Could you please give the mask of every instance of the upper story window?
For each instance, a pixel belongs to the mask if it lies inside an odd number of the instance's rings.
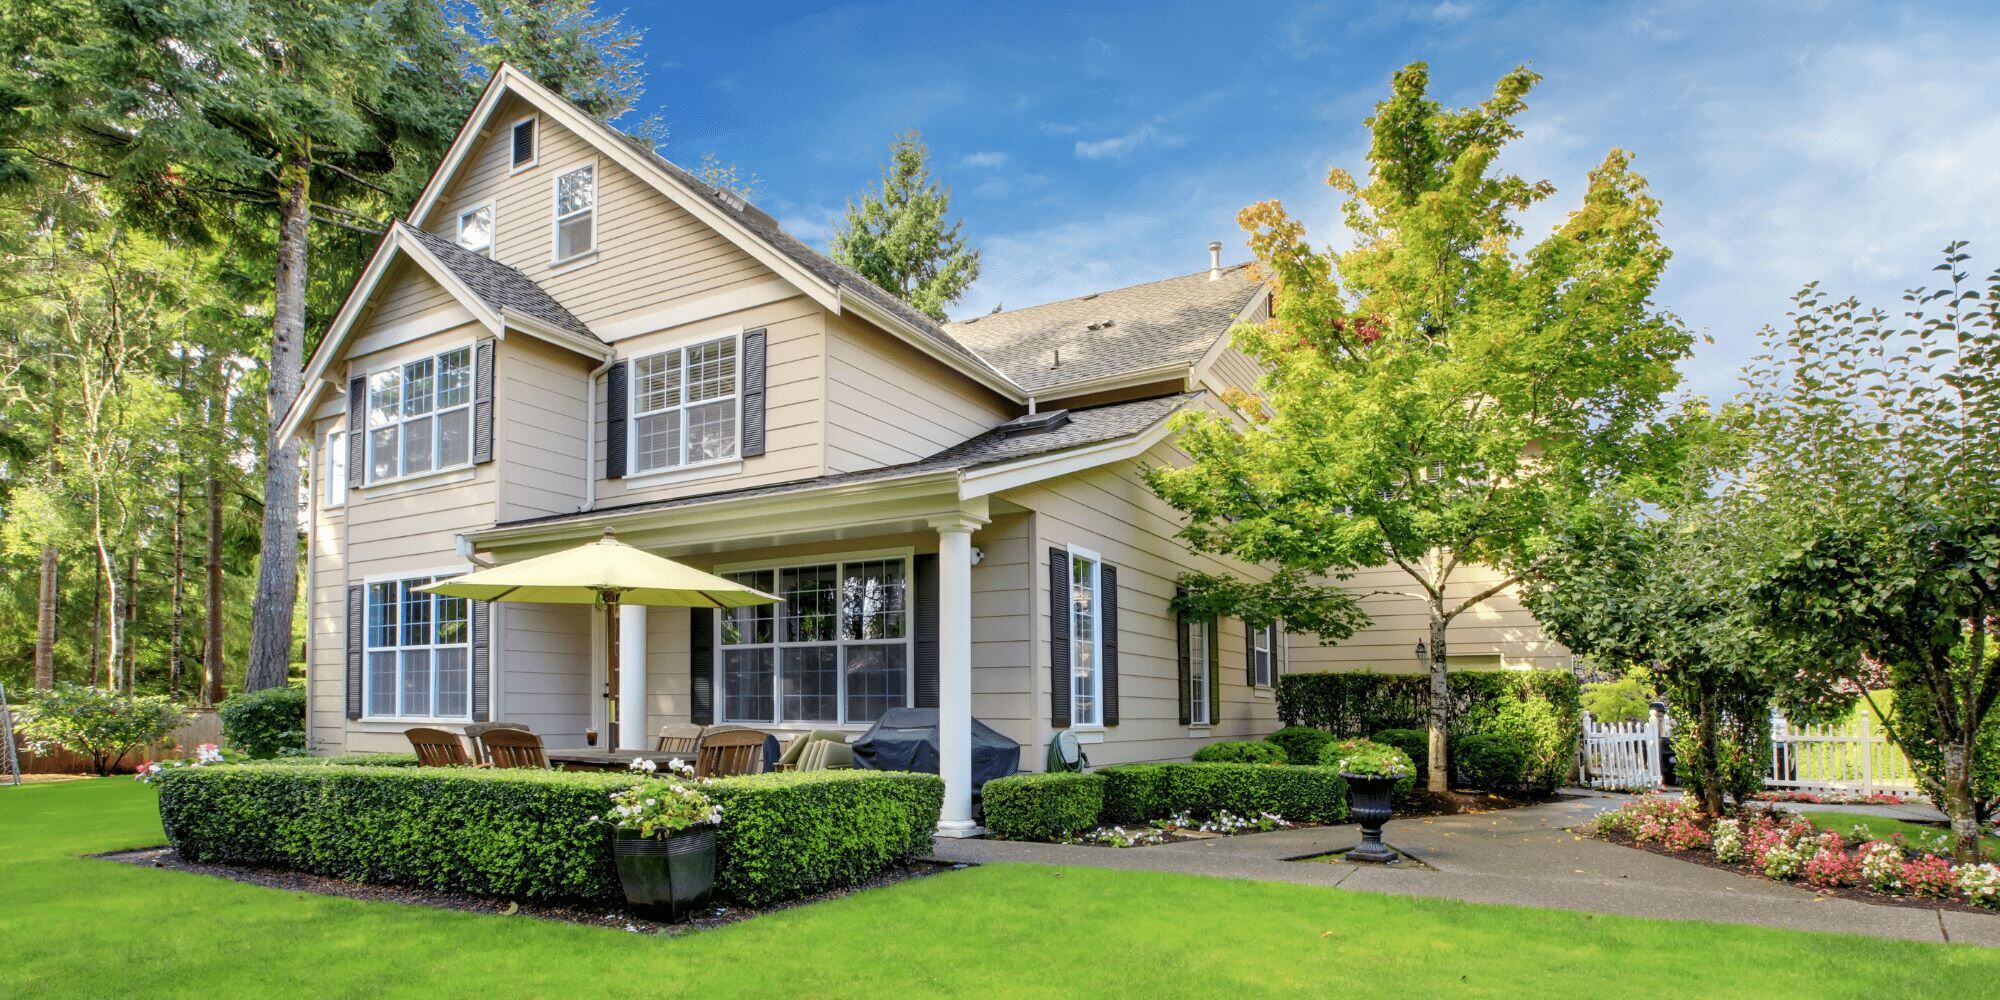
[[[373,373],[368,378],[368,402],[367,481],[373,483],[471,464],[472,347],[464,346]]]
[[[465,211],[459,215],[457,242],[461,248],[478,253],[490,253],[493,245],[494,229],[494,209],[488,203]]]
[[[1102,651],[1099,625],[1100,561],[1094,553],[1072,549],[1070,555],[1072,588],[1070,621],[1071,687],[1072,722],[1078,726],[1102,726]]]
[[[416,592],[435,578],[426,576],[366,584],[364,703],[367,717],[469,720],[470,632],[466,600]]]
[[[348,456],[347,435],[345,431],[330,431],[327,437],[325,462],[324,466],[326,486],[325,504],[329,508],[342,507],[346,500],[348,477]]]
[[[632,390],[630,396],[631,472],[636,474],[735,458],[738,453],[739,382],[738,339],[733,335],[637,358],[632,363]]]
[[[559,175],[555,180],[554,243],[554,261],[559,262],[580,256],[594,249],[595,179],[595,164],[582,166]]]
[[[511,169],[518,170],[534,165],[538,158],[537,119],[531,116],[515,123],[510,130],[511,138]]]
[[[721,611],[717,648],[722,717],[727,722],[864,724],[878,720],[885,711],[909,704],[912,630],[910,625],[907,557],[888,556],[726,574],[727,578],[780,596],[784,603]]]

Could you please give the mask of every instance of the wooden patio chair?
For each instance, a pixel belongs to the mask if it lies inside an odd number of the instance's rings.
[[[490,764],[490,756],[487,752],[482,739],[486,733],[501,729],[525,732],[531,731],[526,724],[508,721],[490,721],[466,725],[463,730],[472,747],[473,755],[477,763]]]
[[[486,732],[482,738],[492,766],[496,768],[534,768],[547,769],[549,766],[541,739],[533,733],[514,729],[499,729]]]
[[[702,725],[690,723],[669,723],[662,726],[658,735],[657,752],[687,755],[687,759],[693,759],[697,753],[704,730]]]
[[[802,770],[807,769],[800,766],[800,762],[812,743],[830,741],[845,744],[846,738],[841,731],[817,729],[805,733],[793,739],[787,746],[777,764],[776,770],[781,771]]]
[[[440,729],[419,727],[406,730],[405,735],[410,742],[421,767],[473,766],[474,762],[458,736]]]
[[[697,758],[697,777],[722,777],[762,773],[764,760],[764,747],[768,734],[748,728],[703,735]]]

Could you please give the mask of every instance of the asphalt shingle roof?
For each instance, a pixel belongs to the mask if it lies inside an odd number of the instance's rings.
[[[1261,282],[1248,264],[1226,267],[1213,282],[1206,271],[948,324],[945,329],[1030,393],[1043,393],[1067,385],[1176,363],[1193,364],[1222,336],[1248,303]]]
[[[603,507],[580,513],[551,515],[499,523],[496,528],[547,525],[619,515],[665,510],[691,505],[770,496],[821,488],[865,483],[937,472],[961,471],[1125,438],[1151,429],[1201,393],[1185,393],[1069,411],[1069,421],[1049,431],[1008,435],[1004,425],[917,461],[870,470],[828,475],[785,483],[728,490],[664,500]]]
[[[450,239],[405,225],[405,232],[413,236],[434,256],[487,305],[497,311],[504,309],[528,316],[557,328],[595,341],[599,340],[591,330],[523,272],[484,255],[465,250]]]

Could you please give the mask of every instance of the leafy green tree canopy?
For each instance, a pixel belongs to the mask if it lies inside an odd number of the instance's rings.
[[[832,247],[833,257],[934,319],[944,321],[947,309],[979,275],[979,251],[969,249],[962,232],[963,221],[947,220],[951,195],[930,173],[928,149],[913,130],[894,140],[879,189],[862,195],[859,204],[850,201],[844,219],[837,225]]]

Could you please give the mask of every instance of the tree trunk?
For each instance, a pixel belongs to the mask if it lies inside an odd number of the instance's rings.
[[[1449,702],[1447,667],[1447,630],[1449,622],[1445,612],[1442,588],[1430,601],[1429,628],[1429,657],[1428,764],[1427,789],[1435,794],[1448,791],[1449,763],[1447,759],[1447,727]]]
[[[57,604],[59,589],[57,548],[53,545],[44,545],[41,554],[37,615],[37,633],[34,664],[34,687],[45,691],[54,685],[54,655],[57,626]]]
[[[170,620],[167,671],[167,687],[170,700],[179,701],[184,670],[186,513],[185,492],[186,487],[185,426],[176,421],[180,431],[175,438],[174,513],[172,524],[172,562],[170,588]],[[187,347],[183,345],[178,387],[180,412],[185,414],[187,405],[188,374]]]
[[[1972,782],[1973,741],[1955,735],[1941,747],[1944,774],[1943,789],[1946,801],[1940,805],[1948,816],[1953,839],[1953,857],[1957,863],[1968,864],[1979,862],[1979,833]]]
[[[1720,740],[1721,721],[1717,695],[1711,686],[1704,686],[1699,695],[1696,749],[1697,760],[1690,763],[1690,770],[1696,778],[1697,792],[1701,799],[1705,813],[1710,816],[1721,816],[1723,812],[1723,782],[1721,773]]]
[[[211,466],[206,481],[205,493],[207,516],[204,561],[205,580],[204,607],[203,677],[199,702],[205,707],[213,707],[222,700],[224,691],[222,598],[224,579],[222,561],[222,522],[223,508],[220,479],[211,459]]]
[[[138,617],[137,586],[139,560],[136,555],[127,555],[126,578],[123,599],[123,686],[127,692],[136,692],[136,625]]]
[[[310,213],[307,159],[298,153],[281,166],[278,190],[279,226],[274,320],[268,374],[261,555],[245,687],[246,692],[283,686],[288,680],[292,648],[292,626],[298,586],[298,502],[300,446],[296,438],[280,443],[278,426],[300,392]]]
[[[89,683],[100,683],[97,673],[101,659],[103,641],[104,603],[104,578],[105,570],[102,562],[95,562],[93,577],[91,640],[91,656],[89,666]],[[108,686],[108,680],[101,686]]]

